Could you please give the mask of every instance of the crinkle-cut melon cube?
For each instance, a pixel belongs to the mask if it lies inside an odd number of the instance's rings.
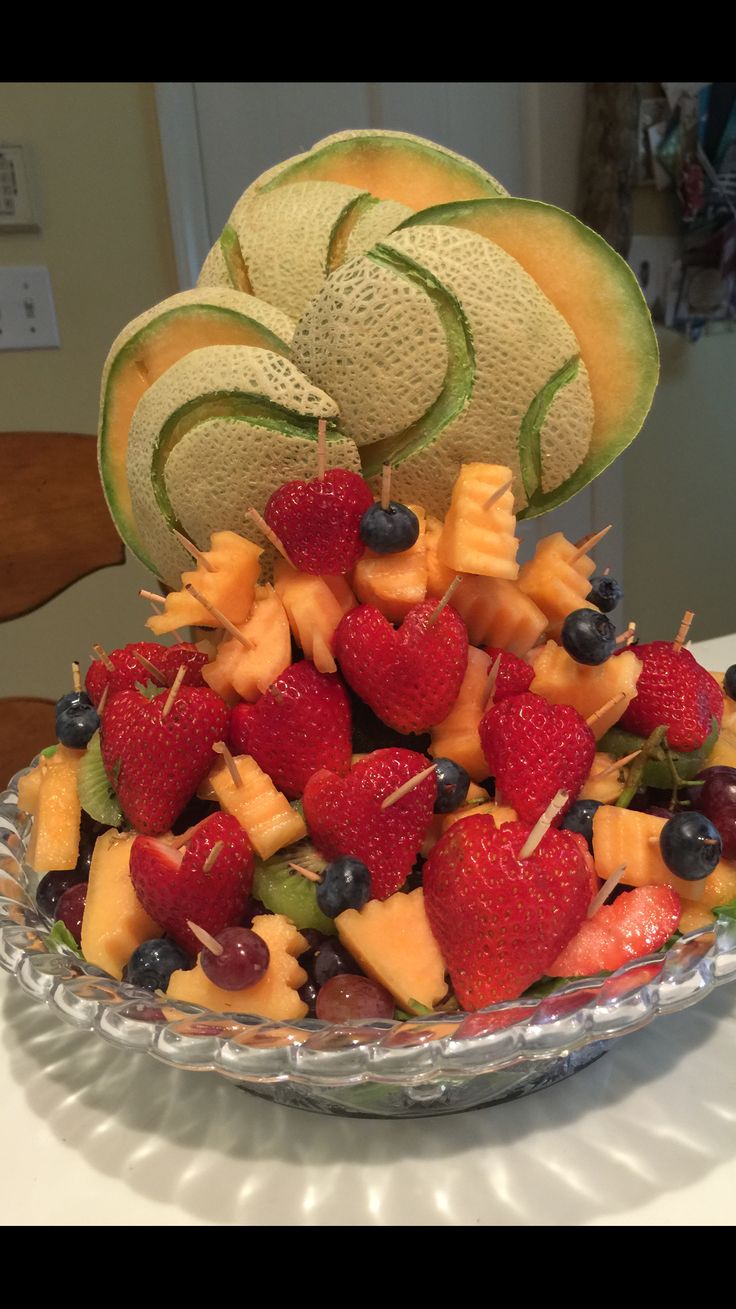
[[[620,719],[636,693],[636,685],[643,666],[632,651],[627,651],[609,659],[597,666],[584,665],[573,659],[563,647],[550,640],[530,657],[536,674],[529,690],[541,696],[550,703],[571,705],[586,719],[623,691],[624,697],[590,726],[598,740]]]
[[[304,820],[283,794],[276,788],[268,775],[262,771],[250,755],[235,756],[235,766],[240,778],[240,785],[236,785],[223,759],[208,775],[211,787],[222,809],[235,817],[247,833],[256,852],[261,859],[267,859],[278,850],[305,837],[308,832]]]
[[[533,601],[521,591],[516,583],[503,579],[466,576],[453,596],[452,603],[465,621],[470,641],[477,645],[490,645],[524,658],[537,643],[547,624],[547,620]]]
[[[28,815],[35,814],[42,778],[48,767],[58,766],[62,762],[78,763],[84,756],[85,749],[72,749],[59,743],[52,755],[44,755],[34,767],[20,779],[18,790],[18,808]]]
[[[248,620],[237,628],[245,638],[252,643],[253,649],[247,648],[233,636],[223,639],[218,646],[212,663],[205,665],[202,671],[203,678],[212,689],[231,705],[239,698],[253,703],[291,663],[291,634],[288,619],[283,605],[271,585],[256,587],[255,602]]]
[[[444,595],[456,575],[456,571],[443,563],[439,557],[438,550],[439,541],[443,530],[443,522],[429,514],[426,518],[425,533],[425,539],[427,574],[427,595],[440,597]]]
[[[736,897],[736,864],[722,859],[708,878],[695,882],[677,877],[669,870],[660,853],[659,837],[666,820],[655,815],[603,804],[595,813],[593,821],[593,848],[596,871],[604,881],[624,863],[627,869],[621,879],[623,884],[637,886],[663,884],[671,886],[682,899],[694,900],[708,908]]]
[[[681,904],[682,911],[678,925],[678,929],[683,935],[704,927],[712,926],[715,922],[715,916],[711,910],[704,906],[701,902],[689,901],[682,899]]]
[[[319,672],[335,672],[337,667],[333,653],[335,632],[343,616],[357,605],[357,601],[346,579],[341,576],[317,576],[299,572],[281,558],[274,568],[274,587],[286,611],[293,636],[307,658],[311,660]]]
[[[427,592],[427,554],[425,533],[426,515],[422,506],[412,504],[407,506],[419,519],[419,532],[416,542],[408,550],[386,555],[378,555],[368,549],[354,569],[351,578],[351,584],[357,599],[363,603],[375,606],[390,622],[399,623],[406,617],[410,609],[424,600]]]
[[[88,888],[82,925],[81,946],[85,959],[103,969],[118,980],[122,979],[124,968],[134,951],[145,941],[163,936],[163,930],[146,912],[137,897],[130,876],[130,854],[135,834],[111,830],[102,834],[96,841],[90,866]]]
[[[190,1003],[217,1012],[232,1012],[258,1015],[278,1021],[305,1018],[309,1007],[299,998],[298,991],[307,981],[307,974],[296,960],[308,947],[308,942],[285,916],[273,914],[254,917],[252,930],[264,940],[270,952],[269,966],[260,981],[249,987],[234,991],[218,987],[204,975],[199,957],[193,970],[175,971],[170,978],[167,995],[170,999]]]
[[[602,752],[597,752],[594,757],[590,772],[577,798],[579,800],[589,799],[611,804],[615,802],[622,793],[624,788],[624,783],[621,773],[617,770],[607,773],[608,768],[613,768],[616,761],[615,756]],[[607,772],[606,776],[600,775]]]
[[[54,870],[69,870],[75,867],[79,853],[81,808],[77,787],[77,773],[84,751],[68,750],[60,746],[53,756],[41,758],[38,767],[40,774],[34,805],[34,818],[27,856],[28,862],[39,874]]]
[[[478,726],[486,707],[488,677],[492,661],[485,652],[471,645],[468,648],[468,661],[465,674],[455,703],[446,718],[432,729],[429,753],[431,757],[452,759],[466,770],[474,782],[479,783],[489,776],[489,768],[479,739]]]
[[[338,916],[336,922],[339,938],[366,974],[388,990],[403,1010],[415,1010],[415,1001],[431,1009],[446,995],[445,964],[427,918],[422,887],[407,894],[399,892],[382,901],[371,900],[361,910],[349,909]]]
[[[736,729],[729,727],[723,726],[705,766],[709,768],[719,766],[736,767]]]
[[[438,553],[440,561],[457,572],[514,580],[518,576],[519,568],[516,558],[519,542],[515,535],[514,494],[511,488],[512,474],[510,467],[481,463],[462,464],[453,488],[451,502],[438,543]],[[507,483],[509,488],[490,508],[485,508],[487,501]]]
[[[518,821],[518,814],[512,807],[498,803],[494,800],[478,805],[467,806],[443,816],[442,834],[449,830],[452,825],[464,818],[479,815],[487,814],[493,818],[494,823],[498,827],[505,823]]]
[[[185,626],[221,627],[219,621],[185,588],[189,584],[193,585],[236,626],[246,621],[253,604],[256,582],[259,576],[262,547],[232,531],[221,531],[212,533],[210,550],[203,552],[211,567],[211,571],[201,562],[196,569],[182,573],[182,589],[168,593],[163,611],[151,617],[146,624],[158,637]]]
[[[549,632],[555,639],[559,638],[564,621],[569,613],[582,608],[597,609],[586,598],[590,591],[589,580],[597,566],[588,555],[584,554],[570,563],[577,553],[577,547],[558,531],[539,541],[532,559],[521,567],[518,577],[518,584],[521,590],[533,600],[546,617]]]

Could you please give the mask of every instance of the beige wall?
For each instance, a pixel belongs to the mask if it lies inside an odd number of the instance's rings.
[[[0,264],[45,264],[50,271],[62,348],[48,351],[0,352],[0,430],[96,431],[100,369],[116,332],[133,316],[178,289],[170,231],[152,83],[8,83],[0,85],[0,123],[3,139],[30,146],[41,198],[41,233],[0,235]],[[0,627],[0,695],[36,695],[54,698],[67,689],[70,659],[87,660],[93,640],[111,648],[146,636],[141,624],[146,609],[135,593],[151,577],[130,560],[123,568],[102,571],[82,581],[35,613]]]

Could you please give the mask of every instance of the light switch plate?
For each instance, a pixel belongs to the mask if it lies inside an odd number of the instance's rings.
[[[0,234],[7,232],[40,231],[37,213],[35,211],[33,180],[30,174],[28,150],[25,146],[0,143]]]
[[[40,266],[0,266],[0,350],[21,350],[55,348],[60,346],[58,329],[48,267]]]

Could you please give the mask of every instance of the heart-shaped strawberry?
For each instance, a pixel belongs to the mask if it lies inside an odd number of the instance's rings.
[[[479,735],[490,773],[495,778],[497,791],[525,822],[535,823],[559,790],[569,791],[569,799],[554,821],[558,823],[574,800],[589,774],[596,751],[595,739],[585,720],[572,706],[550,704],[540,696],[528,692],[508,698],[485,713],[479,724]]]
[[[445,605],[434,622],[429,622],[438,607],[434,599],[412,607],[397,631],[374,606],[360,605],[344,615],[336,631],[335,654],[345,678],[356,693],[385,724],[404,734],[423,733],[445,719],[457,698],[468,662],[468,636],[463,620],[450,605]]]
[[[211,689],[181,685],[168,713],[164,714],[170,691],[166,689],[152,695],[135,690],[122,691],[109,700],[101,721],[100,736],[104,767],[127,821],[140,833],[155,835],[168,830],[192,797],[213,764],[212,745],[227,737],[230,710]]]
[[[445,960],[457,997],[464,1008],[474,1010],[499,1001],[514,999],[540,978],[572,939],[586,915],[592,892],[588,863],[574,834],[549,829],[531,856],[520,860],[519,853],[530,832],[529,824],[514,822],[497,828],[491,816],[477,814],[457,822],[435,846],[423,870],[425,903],[431,928]]]
[[[373,494],[369,486],[357,473],[343,469],[331,469],[321,478],[285,483],[272,494],[264,510],[266,521],[282,542],[292,563],[301,571],[319,575],[334,575],[347,573],[362,557],[365,548],[358,533],[363,515],[374,503]]]
[[[371,898],[384,900],[398,890],[409,876],[431,820],[437,791],[435,777],[431,774],[388,808],[382,809],[382,802],[411,778],[427,769],[430,761],[417,752],[399,748],[375,751],[357,764],[343,778],[325,769],[315,773],[308,782],[303,795],[304,813],[312,841],[320,853],[329,861],[344,855],[360,859],[371,871]]]

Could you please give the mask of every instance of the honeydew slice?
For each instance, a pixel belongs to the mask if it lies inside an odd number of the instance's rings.
[[[192,561],[172,533],[176,527],[203,549],[214,528],[238,530],[255,541],[259,533],[245,516],[249,505],[262,511],[269,496],[285,479],[313,477],[316,467],[316,443],[318,418],[335,419],[337,404],[307,380],[290,361],[268,350],[253,347],[217,346],[193,351],[168,369],[139,401],[131,424],[128,455],[128,479],[135,518],[158,575],[172,587]],[[327,435],[328,464],[335,459],[347,467],[357,467],[357,451],[349,439],[329,431]],[[179,444],[185,442],[175,461],[171,462]]]
[[[504,249],[522,265],[569,324],[578,341],[593,400],[595,414],[589,449],[581,465],[564,481],[554,487],[544,468],[523,515],[531,517],[563,503],[605,468],[634,440],[650,407],[659,372],[658,347],[648,308],[634,274],[624,260],[596,233],[564,210],[537,201],[507,197],[490,203],[481,200],[427,209],[407,220],[406,226],[445,224],[477,233]]]
[[[226,345],[257,346],[288,356],[294,324],[292,320],[269,304],[223,285],[177,293],[132,320],[115,339],[103,368],[98,433],[98,459],[102,486],[113,519],[124,542],[154,572],[155,566],[134,516],[127,478],[127,460],[129,431],[135,408],[147,389],[174,363],[193,350],[205,346]]]

